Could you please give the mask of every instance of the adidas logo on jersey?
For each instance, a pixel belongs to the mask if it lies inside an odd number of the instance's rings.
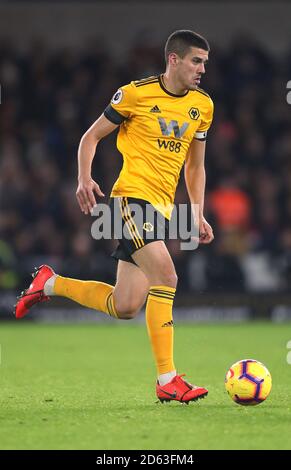
[[[155,113],[160,113],[161,111],[157,105],[156,105],[152,108],[151,108],[150,112]]]

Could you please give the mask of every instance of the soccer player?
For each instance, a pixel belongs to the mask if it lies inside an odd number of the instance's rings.
[[[182,166],[185,162],[185,179],[190,202],[199,206],[199,243],[208,244],[213,240],[213,232],[203,215],[205,184],[205,169],[204,165],[206,136],[213,118],[213,103],[208,94],[199,88],[200,80],[204,73],[209,53],[209,45],[206,39],[194,32],[187,30],[180,30],[170,34],[165,46],[166,72],[161,75],[131,82],[118,90],[103,113],[81,138],[78,154],[79,172],[76,196],[81,210],[88,215],[96,204],[95,196],[104,196],[98,184],[91,178],[91,167],[98,143],[119,126],[117,145],[124,158],[122,170],[112,189],[110,207],[117,206],[125,234],[119,239],[119,245],[113,255],[118,261],[116,286],[94,281],[84,281],[58,276],[49,266],[43,265],[36,270],[32,284],[22,294],[15,307],[16,319],[25,316],[33,304],[49,300],[50,296],[63,296],[87,307],[95,309],[118,319],[129,319],[134,318],[146,301],[146,324],[157,368],[156,394],[161,402],[175,400],[185,403],[205,397],[208,392],[205,388],[192,385],[177,374],[173,358],[173,320],[172,311],[177,282],[175,267],[164,241],[157,236],[148,238],[147,233],[157,229],[146,221],[140,225],[131,211],[131,206],[134,202],[146,214],[146,206],[158,210],[157,224],[163,223],[167,226],[171,216],[176,188]]]

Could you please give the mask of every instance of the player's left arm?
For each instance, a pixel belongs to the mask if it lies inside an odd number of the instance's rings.
[[[196,211],[194,211],[193,215],[195,223],[199,224],[199,243],[206,244],[210,243],[214,239],[213,230],[209,223],[206,220],[204,216],[204,208],[205,186],[206,181],[205,164],[205,155],[206,141],[194,138],[191,143],[188,151],[185,163],[184,171],[187,190],[191,204],[191,205],[195,205]]]

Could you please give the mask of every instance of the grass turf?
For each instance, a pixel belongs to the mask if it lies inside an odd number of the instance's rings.
[[[2,358],[0,370],[0,449],[152,449],[291,449],[291,366],[287,362],[287,343],[291,338],[291,326],[262,323],[231,325],[178,325],[175,329],[176,364],[180,373],[187,372],[187,380],[209,388],[208,398],[187,406],[176,403],[163,404],[157,403],[154,391],[155,370],[144,326],[128,323],[81,325],[56,325],[34,324],[23,322],[0,325],[0,338]],[[243,407],[232,402],[224,390],[224,375],[229,366],[238,359],[255,358],[263,362],[272,373],[273,387],[270,397],[263,403],[255,407]]]

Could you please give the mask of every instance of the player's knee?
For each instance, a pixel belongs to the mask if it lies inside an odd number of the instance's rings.
[[[178,276],[174,270],[162,270],[162,271],[154,276],[152,280],[151,285],[161,285],[170,287],[175,288],[177,287],[178,280]]]
[[[174,288],[178,287],[177,286],[178,281],[178,277],[175,271],[172,273],[167,275],[165,280],[165,284],[164,285]]]
[[[118,318],[122,320],[130,320],[136,317],[138,310],[125,310],[123,311],[118,311]]]
[[[140,306],[135,304],[134,302],[124,303],[126,302],[119,303],[117,302],[115,306],[117,313],[119,319],[128,320],[135,318],[138,313],[140,309]]]
[[[119,319],[122,320],[133,320],[131,319],[135,318],[137,312],[134,313],[130,312],[126,312],[122,313],[122,316],[119,316]]]

